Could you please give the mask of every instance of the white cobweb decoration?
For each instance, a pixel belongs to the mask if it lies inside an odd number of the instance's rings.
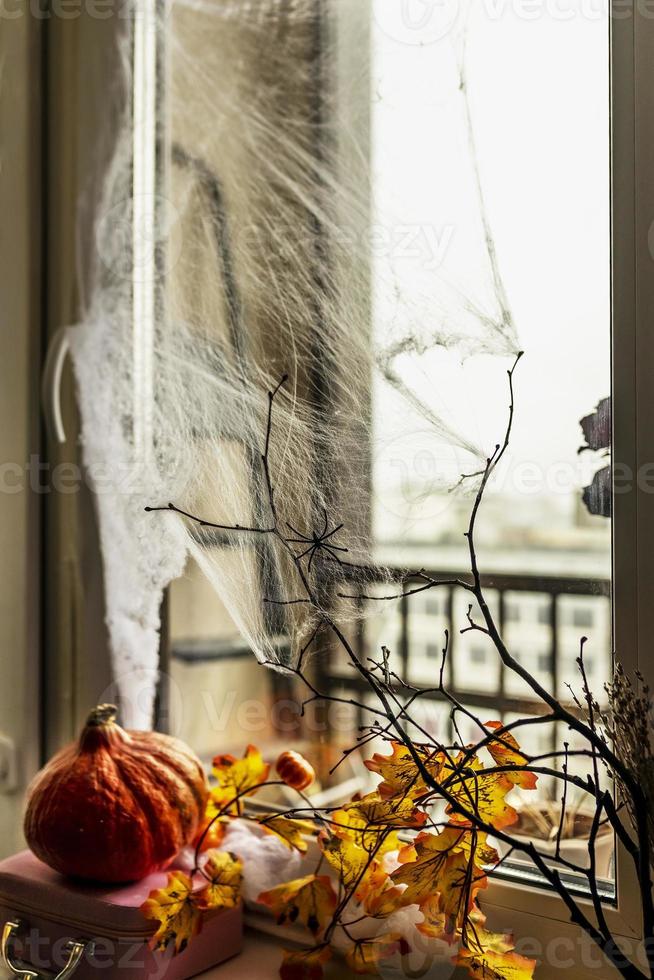
[[[144,207],[134,187],[134,106],[125,115],[96,219],[97,269],[85,318],[71,333],[81,411],[84,459],[95,480],[105,576],[107,617],[116,680],[133,726],[150,725],[156,685],[161,601],[166,586],[181,574],[190,555],[198,562],[259,661],[275,666],[293,663],[321,622],[320,603],[307,603],[292,555],[305,548],[287,541],[343,526],[330,541],[348,550],[302,558],[306,581],[316,596],[329,598],[344,578],[375,562],[371,538],[369,481],[375,434],[371,418],[372,391],[400,406],[394,425],[400,434],[427,422],[436,439],[456,444],[474,467],[487,451],[456,425],[412,378],[434,351],[511,355],[519,347],[488,225],[471,142],[470,194],[478,203],[479,283],[451,284],[434,273],[415,295],[402,296],[392,268],[373,287],[391,313],[371,327],[371,280],[366,232],[370,219],[367,131],[369,78],[367,4],[320,4],[312,0],[174,0],[154,26],[159,46],[159,145],[164,148],[145,208],[152,216],[151,306],[135,306],[135,265],[140,244],[120,234]],[[270,392],[284,375],[288,377],[275,399],[267,458],[277,513],[272,513],[270,489],[263,463]],[[466,134],[467,93],[456,70],[451,90]],[[207,522],[203,525],[175,513],[148,513],[145,507],[166,508],[168,503]],[[344,44],[341,13],[351,10]],[[273,522],[284,534],[266,533]]]

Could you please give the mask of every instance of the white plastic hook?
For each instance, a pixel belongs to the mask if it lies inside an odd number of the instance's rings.
[[[49,437],[60,444],[65,443],[66,437],[61,406],[61,383],[65,359],[70,350],[69,327],[60,327],[53,336],[48,346],[42,380],[42,398],[46,425]]]

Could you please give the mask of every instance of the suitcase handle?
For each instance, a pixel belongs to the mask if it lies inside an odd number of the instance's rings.
[[[9,946],[11,939],[15,937],[21,925],[19,919],[5,922],[0,943],[0,960],[11,976],[19,980],[41,980],[38,973],[32,970],[21,968],[12,962]],[[65,980],[73,974],[89,944],[72,941],[67,944],[68,956],[67,962],[53,980]]]

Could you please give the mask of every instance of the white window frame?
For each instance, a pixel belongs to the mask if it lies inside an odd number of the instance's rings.
[[[613,459],[634,474],[654,457],[654,387],[650,371],[654,361],[654,331],[651,320],[654,309],[654,278],[649,243],[650,217],[654,215],[654,21],[636,0],[612,0],[612,160],[613,374]],[[651,644],[654,633],[654,603],[650,594],[654,579],[654,497],[637,483],[629,493],[616,492],[614,504],[614,630],[616,650],[627,669],[639,668],[654,683]],[[561,954],[575,957],[574,978],[612,978],[615,972],[583,966],[578,929],[570,925],[559,898],[548,890],[494,878],[482,903],[494,926],[511,929],[519,936],[534,936],[542,945],[555,941],[567,944]],[[639,939],[638,906],[636,891],[624,853],[617,851],[617,903],[607,910],[608,921],[615,933],[631,941]],[[364,0],[342,0],[343,8],[362,18],[367,5]],[[36,741],[33,720],[28,715],[16,725],[32,743]],[[538,975],[543,980],[562,973],[544,963]],[[0,688],[8,693],[12,708],[18,703],[9,683]],[[358,54],[344,48],[340,55],[348,60]],[[590,902],[582,898],[579,902],[592,917]],[[60,100],[64,104],[70,89],[63,88]],[[28,677],[25,673],[20,682],[24,692]],[[56,29],[70,31],[74,28],[61,24]],[[18,36],[20,20],[11,29]],[[68,256],[69,274],[75,263]],[[360,106],[356,108],[359,122],[362,118]],[[650,547],[640,547],[638,542],[648,542]],[[7,267],[0,262],[0,275]]]

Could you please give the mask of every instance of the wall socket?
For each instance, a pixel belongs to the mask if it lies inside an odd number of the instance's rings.
[[[8,737],[0,734],[0,794],[8,794],[14,792],[20,786],[19,773],[19,767],[18,750],[15,742]]]

